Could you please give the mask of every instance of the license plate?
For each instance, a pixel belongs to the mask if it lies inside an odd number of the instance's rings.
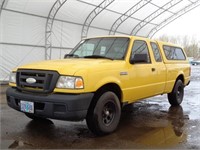
[[[34,103],[32,102],[24,101],[20,101],[20,107],[21,111],[30,113],[34,113]]]

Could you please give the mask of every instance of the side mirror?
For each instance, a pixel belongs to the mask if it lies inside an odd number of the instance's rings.
[[[140,63],[148,63],[148,61],[147,57],[148,59],[147,54],[135,54],[133,58],[131,58],[130,62],[131,64]]]

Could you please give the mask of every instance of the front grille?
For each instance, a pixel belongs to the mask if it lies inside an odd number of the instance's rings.
[[[17,88],[23,91],[32,92],[48,93],[52,92],[56,85],[57,79],[58,81],[59,74],[57,72],[53,71],[49,71],[33,70],[18,70],[17,73]],[[28,82],[29,79],[34,80],[32,83]]]

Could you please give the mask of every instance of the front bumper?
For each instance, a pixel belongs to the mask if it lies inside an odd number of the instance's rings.
[[[10,107],[19,111],[20,111],[20,100],[34,102],[34,115],[39,117],[56,119],[63,120],[75,121],[82,120],[86,117],[89,106],[94,94],[93,93],[79,94],[57,94],[41,95],[26,93],[21,92],[14,88],[8,88],[6,92],[7,98],[7,102]]]

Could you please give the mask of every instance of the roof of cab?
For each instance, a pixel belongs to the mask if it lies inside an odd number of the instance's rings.
[[[87,39],[100,38],[109,38],[112,37],[110,38],[115,37],[130,38],[136,38],[136,37],[141,39],[148,40],[149,40],[149,38],[138,36],[122,35],[102,35],[104,36],[101,36],[89,37],[83,39]]]
[[[104,36],[99,36],[91,37],[83,38],[86,39],[101,38],[117,37],[126,38],[131,38],[129,39],[134,38],[141,39],[142,40],[153,41],[157,42],[162,45],[166,45],[176,47],[181,47],[181,46],[170,42],[166,42],[158,40],[151,39],[146,37],[137,36],[123,35],[102,35]]]

